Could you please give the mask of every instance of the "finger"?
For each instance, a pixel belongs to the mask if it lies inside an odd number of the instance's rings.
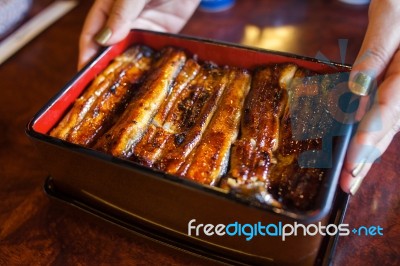
[[[369,14],[370,19],[363,43],[353,67],[350,77],[349,87],[352,92],[358,95],[367,95],[376,85],[376,79],[384,73],[386,67],[389,63],[395,52],[399,48],[400,38],[400,21],[398,18],[400,15],[400,9],[396,0],[392,0],[390,1],[372,0],[370,5]]]
[[[350,149],[358,151],[355,154],[351,152],[354,157],[349,156],[349,158],[352,158],[348,164],[347,161],[341,174],[340,185],[342,190],[353,195],[357,192],[363,181],[372,167],[374,163],[378,163],[381,156],[388,147],[393,139],[395,132],[394,130],[390,130],[377,144],[373,145],[366,145],[358,144],[359,141],[354,141]],[[358,138],[362,139],[362,137],[355,137],[355,139]],[[358,174],[354,177],[353,174]]]
[[[376,99],[370,111],[363,118],[355,135],[352,140],[347,153],[346,160],[341,176],[340,184],[343,190],[354,195],[362,181],[367,174],[375,160],[380,157],[390,144],[395,134],[399,131],[400,121],[400,95],[397,90],[400,86],[400,51],[397,51],[389,67],[384,80],[378,89]]]
[[[133,21],[136,19],[148,1],[144,0],[139,0],[135,1],[129,0],[116,0],[112,6],[108,19],[103,28],[96,34],[95,39],[99,44],[104,45],[110,45],[118,42],[124,39],[128,34],[132,26]]]
[[[105,24],[108,18],[108,13],[111,8],[114,1],[112,0],[97,0],[93,5],[90,10],[88,14],[84,23],[80,37],[79,44],[78,70],[80,69],[97,53],[100,46],[94,41],[94,37],[102,28]]]
[[[193,14],[201,0],[182,0],[178,2],[174,1],[153,1],[148,4],[138,18],[133,22],[132,27],[136,28],[175,33],[179,32]]]

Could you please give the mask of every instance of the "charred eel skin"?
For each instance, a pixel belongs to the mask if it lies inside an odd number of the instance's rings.
[[[216,185],[221,177],[226,173],[228,167],[230,150],[232,144],[238,136],[241,114],[245,98],[250,88],[251,76],[248,71],[241,69],[232,69],[230,80],[218,105],[218,107],[199,144],[192,152],[189,157],[181,167],[178,174],[201,183],[209,185]]]
[[[332,129],[332,120],[329,116],[328,108],[331,103],[328,97],[330,86],[338,82],[338,75],[318,75],[308,70],[299,68],[296,72],[289,90],[289,98],[290,114],[286,113],[281,122],[281,132],[279,142],[279,147],[276,153],[279,163],[272,166],[268,178],[271,184],[269,190],[275,198],[281,202],[287,207],[305,210],[312,208],[319,191],[320,185],[326,174],[326,169],[301,166],[298,161],[300,154],[306,151],[322,151],[323,137]]]
[[[330,120],[327,116],[326,107],[328,91],[327,85],[337,82],[328,76],[319,76],[312,72],[294,65],[289,64],[270,66],[258,70],[254,75],[251,89],[247,98],[242,119],[241,138],[234,144],[231,156],[231,168],[229,173],[223,180],[221,186],[243,197],[256,201],[260,200],[278,208],[295,208],[299,210],[306,210],[311,208],[322,181],[326,174],[326,170],[322,168],[314,168],[301,166],[298,162],[299,156],[306,151],[318,151],[322,149],[322,136],[331,129]],[[262,114],[262,112],[272,112],[272,114]]]
[[[152,50],[148,47],[137,45],[129,49],[119,56],[115,58],[111,64],[97,76],[86,90],[75,102],[73,106],[70,110],[59,123],[50,133],[50,135],[68,141],[85,146],[90,146],[102,132],[104,132],[121,109],[130,98],[137,85],[141,80],[146,72],[151,67]]]
[[[95,145],[96,149],[109,153],[117,157],[128,158],[132,155],[134,146],[140,139],[146,130],[151,120],[168,94],[175,79],[186,60],[186,56],[184,52],[180,50],[168,47],[161,52],[161,55],[150,73],[146,79],[135,97],[131,100],[123,113],[111,129],[104,134]]]
[[[196,81],[196,78],[200,71],[201,66],[194,59],[188,59],[177,77],[171,92],[161,105],[145,134],[136,145],[131,159],[137,161],[142,164],[150,167],[157,161],[169,138],[172,138],[174,134],[178,133],[180,120],[176,119],[179,113],[179,101],[182,91],[187,89],[188,86],[192,86]]]
[[[290,82],[297,68],[294,64],[288,64],[286,65],[274,65],[265,67],[257,70],[253,76],[251,88],[244,107],[241,124],[241,136],[234,144],[231,156],[231,167],[229,175],[232,178],[239,184],[246,184],[260,181],[268,183],[268,172],[271,164],[276,163],[276,159],[273,153],[277,150],[280,131],[280,121],[284,113],[288,98],[286,90],[286,84]]]
[[[174,107],[178,112],[174,114],[170,119],[176,121],[167,127],[175,133],[173,138],[169,138],[158,161],[155,165],[157,168],[171,174],[177,174],[180,168],[184,163],[186,159],[199,142],[211,119],[216,109],[220,98],[229,80],[230,73],[228,69],[217,67],[213,65],[208,65],[203,67],[203,71],[198,75],[194,83],[182,92]]]

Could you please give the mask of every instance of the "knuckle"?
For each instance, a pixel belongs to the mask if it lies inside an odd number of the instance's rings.
[[[370,49],[367,53],[368,57],[373,60],[375,65],[379,65],[379,66],[383,67],[387,64],[388,58],[389,57],[388,53],[384,47],[380,47],[378,48],[374,48]]]
[[[113,10],[112,17],[113,21],[118,24],[123,24],[127,22],[128,20],[125,15],[123,11],[120,9],[117,8]]]

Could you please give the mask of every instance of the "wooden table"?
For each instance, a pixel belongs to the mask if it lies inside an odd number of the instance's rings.
[[[111,231],[102,224],[57,205],[44,194],[42,188],[47,173],[40,163],[36,150],[24,133],[25,125],[44,103],[60,89],[76,72],[79,33],[91,1],[82,1],[79,6],[62,18],[0,66],[0,259],[0,265],[111,265],[116,264],[151,265],[200,264],[205,263],[190,255],[179,252],[142,238],[129,236],[119,232]],[[182,32],[191,35],[238,43],[242,42],[313,57],[322,55],[331,60],[352,63],[361,44],[367,23],[367,7],[346,5],[333,0],[298,1],[294,0],[238,0],[233,9],[218,13],[207,13],[198,10]],[[398,135],[380,161],[372,169],[358,193],[352,198],[344,221],[352,227],[378,225],[383,228],[384,236],[348,236],[340,238],[334,259],[334,265],[362,265],[368,262],[372,265],[400,265],[400,197],[398,191],[400,187],[400,167],[397,162],[400,139]],[[339,38],[347,41],[345,57],[341,58],[338,42]],[[33,10],[37,12],[51,1],[47,0],[37,0]]]

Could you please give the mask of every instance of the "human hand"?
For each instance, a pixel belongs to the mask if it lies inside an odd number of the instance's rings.
[[[96,0],[88,14],[81,33],[79,45],[79,50],[78,69],[82,68],[98,51],[101,46],[107,46],[118,42],[124,39],[128,34],[130,30],[134,28],[176,33],[182,28],[193,13],[200,1],[201,0],[183,0],[179,1],[163,0]]]
[[[379,84],[373,104],[370,110],[364,114],[358,113],[357,116],[362,118],[356,133],[352,139],[349,147],[340,180],[340,185],[344,191],[354,195],[376,159],[380,157],[388,147],[394,136],[400,129],[400,33],[400,7],[397,0],[372,0],[369,9],[369,25],[361,48],[350,75],[349,87],[357,95],[368,95],[370,89],[379,80]],[[364,107],[368,100],[368,96],[361,96],[360,107]]]

